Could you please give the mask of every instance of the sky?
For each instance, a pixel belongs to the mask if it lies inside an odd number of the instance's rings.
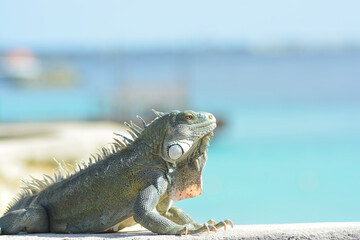
[[[360,1],[356,0],[335,1],[331,0],[246,0],[224,0],[220,1],[198,0],[184,0],[180,1],[158,0],[147,1],[133,0],[129,1],[119,0],[88,1],[84,0],[58,0],[54,1],[42,0],[0,0],[0,50],[20,46],[43,49],[90,48],[142,48],[203,46],[225,47],[229,46],[246,47],[260,47],[285,45],[326,46],[358,45],[360,41]]]

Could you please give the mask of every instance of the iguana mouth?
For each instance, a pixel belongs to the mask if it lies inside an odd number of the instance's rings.
[[[201,137],[201,141],[199,149],[200,154],[204,154],[207,150],[207,149],[210,144],[210,139],[214,136],[213,131],[211,131],[202,138]]]
[[[193,135],[198,137],[205,136],[213,131],[216,127],[216,122],[212,122],[209,124],[210,123],[205,123],[197,125],[193,128]]]

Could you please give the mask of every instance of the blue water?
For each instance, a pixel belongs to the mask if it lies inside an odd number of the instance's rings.
[[[235,110],[232,114],[225,129],[218,130],[209,149],[209,158],[204,171],[204,193],[196,199],[186,200],[177,204],[202,221],[207,221],[209,217],[219,220],[229,218],[238,224],[283,223],[309,222],[346,221],[359,221],[360,181],[360,109],[358,105],[321,105],[317,106],[300,104],[264,104],[249,106],[233,106]]]
[[[25,91],[10,87],[0,81],[0,121],[38,121],[99,119],[103,112],[102,98],[115,93],[112,89],[120,89],[124,82],[134,80],[144,82],[159,79],[183,78],[188,91],[186,101],[189,108],[211,112],[225,123],[223,128],[216,129],[208,154],[209,158],[203,174],[204,189],[201,196],[175,203],[199,221],[231,219],[237,224],[346,221],[360,221],[360,63],[360,52],[317,54],[259,55],[228,53],[202,53],[126,55],[118,58],[93,56],[63,57],[62,61],[67,61],[77,67],[80,84],[77,88],[68,90]],[[44,62],[54,61],[45,57]]]
[[[215,136],[209,149],[209,159],[204,172],[204,192],[200,197],[176,203],[201,221],[207,221],[209,217],[218,220],[229,218],[238,224],[285,223],[307,222],[360,221],[360,204],[360,53],[354,54],[306,55],[231,57],[208,58],[207,62],[197,61],[198,66],[208,66],[208,71],[197,71],[193,77],[196,85],[192,98],[195,108],[211,110],[217,117],[226,119],[225,127],[215,132]],[[207,82],[198,80],[207,78]]]

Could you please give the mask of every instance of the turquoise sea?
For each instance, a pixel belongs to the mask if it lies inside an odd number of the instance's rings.
[[[233,113],[228,112],[228,123],[224,128],[216,131],[208,153],[208,161],[203,174],[204,190],[200,197],[183,201],[176,204],[192,214],[197,220],[206,221],[210,218],[217,220],[230,218],[237,224],[258,224],[281,223],[347,221],[359,221],[360,203],[360,105],[350,105],[344,104],[334,105],[272,104],[274,105],[262,104],[249,106],[243,105],[233,106]]]
[[[204,53],[135,54],[118,57],[61,56],[62,60],[78,66],[81,83],[75,90],[18,90],[0,81],[0,122],[23,121],[92,120],[102,114],[102,106],[97,97],[104,96],[114,88],[121,88],[123,80],[118,73],[129,81],[134,78],[145,83],[151,79],[169,79],[182,76],[188,89],[186,103],[191,109],[211,112],[225,124],[216,130],[208,154],[208,161],[203,174],[204,187],[202,196],[175,203],[199,221],[232,219],[235,224],[255,224],[344,221],[360,221],[360,52],[274,54],[218,53]],[[43,57],[46,63],[54,60]],[[134,120],[135,116],[126,116]]]

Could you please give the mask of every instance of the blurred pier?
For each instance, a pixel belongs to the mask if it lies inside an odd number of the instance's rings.
[[[108,98],[108,102],[106,105],[110,107],[109,111],[101,115],[107,120],[117,121],[120,120],[127,120],[128,116],[133,116],[140,115],[149,121],[154,117],[150,109],[157,108],[156,110],[165,111],[176,109],[183,110],[188,106],[187,83],[184,79],[176,79],[174,80],[161,81],[157,80],[151,81],[126,81]]]
[[[169,54],[127,54],[119,52],[103,53],[36,53],[28,49],[18,48],[0,54],[0,122],[37,121],[101,120],[122,121],[138,114],[149,120],[151,115],[150,109],[155,108],[165,111],[172,109],[186,109],[189,103],[188,91],[187,63],[183,56]]]

